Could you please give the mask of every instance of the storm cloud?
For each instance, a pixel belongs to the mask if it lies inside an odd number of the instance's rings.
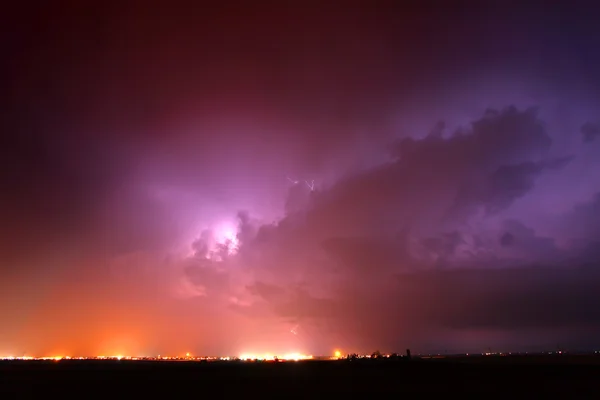
[[[245,311],[255,305],[283,321],[291,320],[307,326],[316,326],[334,336],[353,326],[359,336],[376,337],[390,346],[400,345],[393,340],[404,327],[400,321],[413,320],[408,336],[424,328],[429,333],[447,329],[493,329],[501,330],[542,329],[549,332],[571,326],[597,328],[598,319],[587,305],[600,301],[593,289],[597,276],[594,269],[565,268],[563,262],[579,250],[560,249],[552,238],[538,235],[534,229],[513,218],[502,217],[515,201],[533,191],[538,176],[562,170],[575,156],[547,157],[552,142],[535,110],[509,107],[501,111],[488,110],[482,118],[446,137],[428,135],[422,139],[405,139],[400,142],[397,157],[378,167],[351,176],[330,186],[312,192],[309,187],[291,182],[286,205],[303,198],[303,206],[286,209],[288,214],[276,223],[250,228],[247,215],[240,219],[240,232],[244,232],[244,243],[236,256],[241,266],[251,272],[244,290],[249,297]],[[389,333],[380,329],[384,320],[390,327]],[[590,212],[577,205],[573,213]],[[356,320],[365,321],[359,330]],[[329,323],[323,328],[324,315]],[[358,301],[362,306],[348,306]],[[577,296],[568,295],[574,290],[578,292]],[[475,228],[487,223],[487,228]]]
[[[598,274],[600,164],[597,158],[600,60],[592,50],[600,46],[594,13],[559,5],[506,7],[486,5],[400,7],[391,2],[329,4],[208,6],[198,9],[153,8],[125,1],[120,7],[59,4],[16,10],[6,23],[3,114],[0,226],[1,273],[0,286],[0,353],[52,353],[227,354],[293,351],[329,354],[335,347],[347,351],[398,351],[411,346],[417,351],[479,351],[491,342],[510,349],[535,340],[592,347],[598,327]]]

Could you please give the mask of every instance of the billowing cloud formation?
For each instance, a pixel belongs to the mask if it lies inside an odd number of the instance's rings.
[[[215,354],[263,351],[330,353],[335,346],[349,351],[445,349],[467,351],[529,343],[593,345],[597,326],[595,283],[600,238],[597,194],[600,190],[597,120],[600,60],[591,50],[600,47],[595,13],[545,5],[542,13],[534,7],[406,7],[390,1],[372,6],[352,1],[342,4],[204,6],[196,10],[161,10],[124,3],[118,7],[65,4],[28,8],[6,20],[5,75],[1,144],[0,249],[0,353],[210,353]]]
[[[600,193],[596,193],[592,199],[580,203],[575,206],[572,211],[565,216],[561,227],[571,232],[572,240],[580,245],[587,245],[600,241]]]
[[[596,137],[600,135],[600,128],[597,124],[589,122],[586,122],[581,128],[581,132],[583,137],[583,141],[586,142],[590,142],[595,141]]]
[[[518,220],[503,216],[513,203],[533,190],[539,177],[562,169],[573,160],[573,156],[549,157],[552,141],[534,109],[520,110],[510,107],[500,111],[489,110],[469,127],[445,136],[440,128],[422,139],[404,139],[398,143],[393,159],[379,167],[357,174],[317,191],[292,182],[286,204],[286,217],[273,224],[261,225],[250,220],[246,213],[239,216],[240,247],[239,254],[209,266],[195,265],[190,271],[189,279],[203,288],[209,283],[220,292],[235,293],[233,308],[251,315],[263,314],[320,332],[327,337],[344,338],[344,332],[353,332],[346,340],[360,346],[361,337],[376,338],[376,342],[399,347],[401,340],[414,340],[417,331],[425,342],[448,330],[498,330],[541,329],[549,332],[566,327],[596,328],[600,320],[591,307],[600,301],[593,288],[599,279],[594,269],[564,268],[561,263],[573,254],[571,250],[559,249],[552,238],[541,236]],[[573,218],[579,222],[594,215],[591,205],[575,207]],[[236,287],[224,285],[226,275],[239,277],[242,269],[245,277]],[[584,237],[594,240],[593,231],[586,231]],[[245,298],[243,307],[238,304],[239,298]]]

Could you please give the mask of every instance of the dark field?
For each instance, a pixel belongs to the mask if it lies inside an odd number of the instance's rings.
[[[319,361],[248,363],[222,362],[207,363],[193,362],[115,361],[5,361],[0,364],[0,398],[29,398],[36,395],[57,394],[66,397],[91,398],[133,396],[171,397],[180,395],[195,396],[228,397],[242,394],[253,397],[317,397],[325,393],[363,393],[368,396],[378,393],[443,393],[447,395],[474,392],[495,395],[500,393],[517,397],[524,393],[556,395],[567,395],[571,398],[589,398],[600,393],[600,357],[584,356],[526,356],[522,357],[472,357],[405,361],[371,360],[347,361]]]

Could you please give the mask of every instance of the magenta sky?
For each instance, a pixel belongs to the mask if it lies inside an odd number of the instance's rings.
[[[344,351],[475,351],[600,346],[599,244],[600,240],[600,60],[593,50],[600,47],[600,35],[589,10],[560,7],[420,7],[382,2],[344,2],[337,6],[292,2],[289,7],[232,2],[228,6],[198,9],[147,7],[135,2],[120,2],[116,7],[59,6],[15,11],[6,25],[3,118],[0,224],[0,355],[197,354],[284,353],[329,354],[338,348]]]

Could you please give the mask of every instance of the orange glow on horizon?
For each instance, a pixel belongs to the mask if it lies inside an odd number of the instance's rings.
[[[263,355],[249,354],[243,354],[238,357],[242,360],[274,361],[275,359],[287,361],[296,361],[313,359],[313,355],[305,355],[298,353],[289,353],[282,356],[278,356],[267,353]]]
[[[154,286],[143,281],[143,285],[125,275],[116,277],[92,276],[76,274],[37,297],[15,329],[15,334],[6,341],[0,351],[0,355],[43,357],[69,356],[73,358],[122,355],[126,357],[155,357],[160,354],[176,357],[188,356],[237,355],[243,348],[225,345],[229,343],[238,343],[242,340],[251,342],[261,349],[274,349],[276,355],[287,353],[286,349],[302,348],[295,336],[291,342],[288,331],[282,332],[279,321],[265,324],[261,319],[254,320],[230,309],[229,303],[215,306],[220,310],[214,323],[207,324],[200,318],[186,318],[184,323],[181,316],[200,315],[210,315],[213,305],[198,308],[195,302],[171,297],[170,293],[154,290]],[[81,264],[81,269],[102,270],[90,262]]]

